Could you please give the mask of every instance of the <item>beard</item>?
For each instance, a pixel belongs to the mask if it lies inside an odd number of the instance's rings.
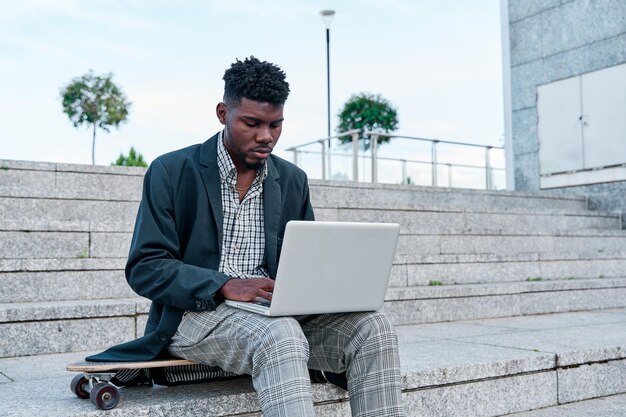
[[[236,152],[237,156],[243,165],[247,168],[253,170],[258,171],[262,169],[265,163],[267,158],[253,163],[249,162],[246,160],[246,156],[240,149],[236,149],[235,154]],[[269,158],[269,153],[268,156]]]

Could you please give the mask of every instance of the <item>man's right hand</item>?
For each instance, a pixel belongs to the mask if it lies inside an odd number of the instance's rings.
[[[222,296],[223,298],[238,301],[251,301],[258,297],[269,300],[272,299],[271,291],[273,291],[274,285],[274,280],[267,278],[251,278],[243,279],[233,278],[228,281],[218,290],[218,294]]]

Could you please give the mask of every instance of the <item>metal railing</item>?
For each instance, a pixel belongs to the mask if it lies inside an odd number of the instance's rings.
[[[371,174],[371,182],[375,183],[379,182],[379,162],[384,161],[400,162],[401,166],[401,182],[405,184],[411,183],[411,178],[408,173],[408,164],[428,166],[430,173],[430,185],[438,186],[440,182],[440,168],[446,168],[447,186],[452,187],[453,169],[458,168],[481,170],[484,174],[484,182],[482,188],[490,190],[494,188],[493,172],[505,173],[504,167],[493,166],[491,153],[495,151],[503,152],[504,148],[496,146],[476,144],[454,141],[395,135],[379,132],[352,130],[332,136],[316,140],[288,148],[285,150],[293,152],[293,162],[301,167],[301,155],[319,155],[319,161],[321,168],[321,179],[331,178],[332,169],[331,164],[333,156],[342,158],[351,157],[351,176],[353,181],[359,181],[359,167],[364,168],[365,160],[369,159]],[[396,158],[379,156],[379,146],[378,142],[380,137],[386,137],[392,139],[403,139],[424,144],[429,144],[430,159]],[[479,164],[440,161],[439,150],[441,145],[449,145],[461,148],[483,149],[483,161]],[[351,150],[347,153],[332,153],[331,148],[331,142],[347,136],[351,137]],[[361,153],[361,137],[369,139],[369,149],[365,148]],[[307,149],[316,144],[320,146],[319,151]],[[359,158],[364,160],[360,167]],[[342,145],[345,151],[346,145]]]

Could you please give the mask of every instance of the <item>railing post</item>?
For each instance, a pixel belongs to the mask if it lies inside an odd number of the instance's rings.
[[[353,153],[353,181],[358,181],[358,151],[359,143],[358,145],[359,137],[359,133],[361,132],[356,132],[351,134],[352,139]]]
[[[298,152],[297,148],[290,149],[293,151],[293,161],[294,165],[298,166]]]
[[[319,143],[321,144],[322,150],[321,154],[322,170],[322,179],[326,181],[326,151],[325,140],[320,138]]]
[[[407,167],[406,160],[402,159],[401,161],[402,167],[402,184],[408,184],[407,169]]]
[[[331,162],[332,158],[331,145],[331,137],[327,138],[328,143],[327,166],[328,175],[328,179],[332,180],[332,169]]]
[[[452,180],[452,172],[453,174],[452,168],[452,164],[450,163],[448,163],[448,187],[451,188],[452,188],[453,181]]]
[[[371,150],[372,156],[372,183],[377,183],[378,179],[377,172],[377,149],[378,135],[373,134],[375,135],[370,135]]]
[[[486,146],[485,149],[485,159],[486,181],[486,189],[491,191],[492,187],[491,169],[490,160],[490,151],[492,147],[490,146]]]
[[[433,140],[432,143],[431,151],[432,157],[431,155],[432,163],[432,186],[435,187],[437,186],[437,145],[439,141],[437,140]]]

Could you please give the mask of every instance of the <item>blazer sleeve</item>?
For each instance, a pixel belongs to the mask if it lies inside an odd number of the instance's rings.
[[[167,171],[161,161],[157,159],[151,165],[144,178],[143,194],[138,213],[126,268],[126,279],[136,293],[157,303],[191,311],[214,310],[218,303],[213,294],[230,278],[218,271],[189,264],[182,262],[181,248],[174,215],[173,191]]]
[[[305,174],[304,179],[302,205],[302,214],[301,216],[302,220],[313,221],[315,220],[314,213],[310,200],[310,193],[307,176]]]

